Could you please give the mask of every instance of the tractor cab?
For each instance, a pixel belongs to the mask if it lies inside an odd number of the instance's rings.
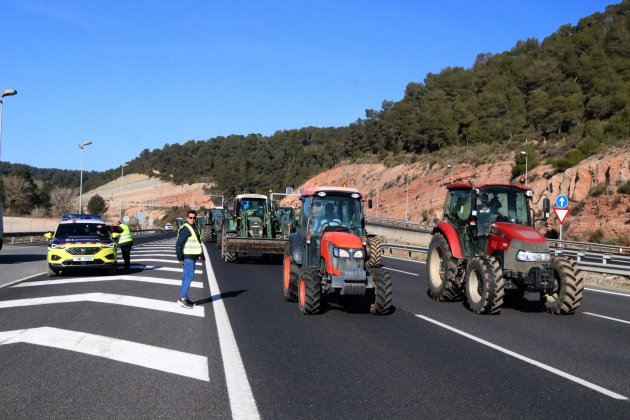
[[[236,218],[237,228],[245,230],[243,236],[252,237],[264,237],[268,235],[267,231],[271,231],[270,220],[271,220],[268,199],[265,195],[257,194],[243,194],[235,197],[234,204],[234,209]]]

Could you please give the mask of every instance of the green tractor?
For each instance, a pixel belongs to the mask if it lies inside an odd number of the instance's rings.
[[[283,254],[286,242],[281,233],[275,229],[274,216],[271,207],[270,200],[267,196],[258,194],[241,194],[234,197],[233,214],[223,219],[222,227],[221,250],[222,259],[227,262],[236,262],[240,254],[249,253],[261,254],[265,257]]]
[[[281,206],[274,209],[274,216],[275,230],[281,233],[282,237],[286,238],[291,233],[295,231],[297,222],[296,221],[296,209],[291,206]]]

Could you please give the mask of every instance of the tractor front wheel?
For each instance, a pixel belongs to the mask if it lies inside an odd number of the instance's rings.
[[[549,266],[553,269],[556,286],[555,290],[549,293],[541,293],[541,299],[544,303],[546,312],[561,315],[572,314],[580,307],[583,296],[584,283],[582,273],[576,266],[576,262],[563,258],[553,258]]]
[[[283,293],[285,301],[290,302],[294,302],[298,300],[299,266],[292,260],[288,248],[285,252],[283,262]]]
[[[237,260],[237,253],[233,252],[229,252],[223,251],[224,245],[223,243],[222,246],[222,253],[223,259],[225,262],[229,262],[229,263],[238,261]],[[236,233],[232,232],[229,232],[226,234],[226,238],[231,237],[237,237]]]
[[[374,268],[382,266],[381,259],[382,252],[381,249],[381,245],[380,240],[376,237],[367,237],[367,249],[368,257],[365,264],[366,268]]]
[[[370,312],[375,315],[385,315],[391,313],[392,307],[392,290],[393,288],[391,276],[389,272],[381,268],[376,268],[371,270],[372,278],[374,285],[374,301],[370,306]]]
[[[463,294],[463,288],[455,282],[455,278],[457,270],[457,265],[456,260],[452,255],[450,247],[445,237],[441,234],[437,232],[433,237],[430,243],[427,256],[427,273],[429,292],[430,296],[435,300],[440,301],[457,301],[461,299]]]
[[[480,314],[496,314],[500,313],[503,303],[505,291],[505,281],[499,261],[493,257],[476,257],[471,259],[466,271],[465,282],[466,293],[468,305],[471,311]]]
[[[299,278],[299,307],[301,312],[306,315],[317,314],[320,310],[322,292],[321,289],[321,281],[316,270],[306,268],[301,270]]]

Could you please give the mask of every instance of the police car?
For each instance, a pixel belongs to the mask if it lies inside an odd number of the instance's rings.
[[[48,247],[47,260],[49,269],[48,276],[55,276],[62,272],[80,269],[95,269],[105,271],[113,275],[117,273],[117,253],[116,244],[112,239],[109,228],[100,215],[92,214],[64,214],[54,233],[49,232],[44,235],[49,240]]]

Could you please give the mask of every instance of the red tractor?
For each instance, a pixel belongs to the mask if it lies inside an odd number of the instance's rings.
[[[581,271],[576,268],[576,263],[551,253],[546,238],[534,228],[534,211],[530,207],[533,193],[529,187],[504,184],[488,184],[476,186],[463,183],[447,184],[448,192],[444,206],[444,218],[435,225],[427,256],[427,265],[429,293],[432,298],[439,301],[456,301],[465,299],[471,311],[481,314],[499,314],[505,300],[521,298],[525,292],[538,292],[546,311],[555,314],[573,314],[581,304],[584,285]],[[543,198],[544,220],[549,217],[549,199]]]
[[[302,205],[296,231],[289,235],[283,262],[283,293],[286,301],[298,301],[301,312],[305,314],[315,314],[319,312],[323,295],[336,294],[344,298],[349,297],[356,301],[365,302],[372,314],[389,314],[392,308],[392,282],[389,272],[380,267],[380,251],[376,238],[366,235],[362,197],[359,191],[353,188],[335,187],[318,187],[301,190],[300,197]]]

